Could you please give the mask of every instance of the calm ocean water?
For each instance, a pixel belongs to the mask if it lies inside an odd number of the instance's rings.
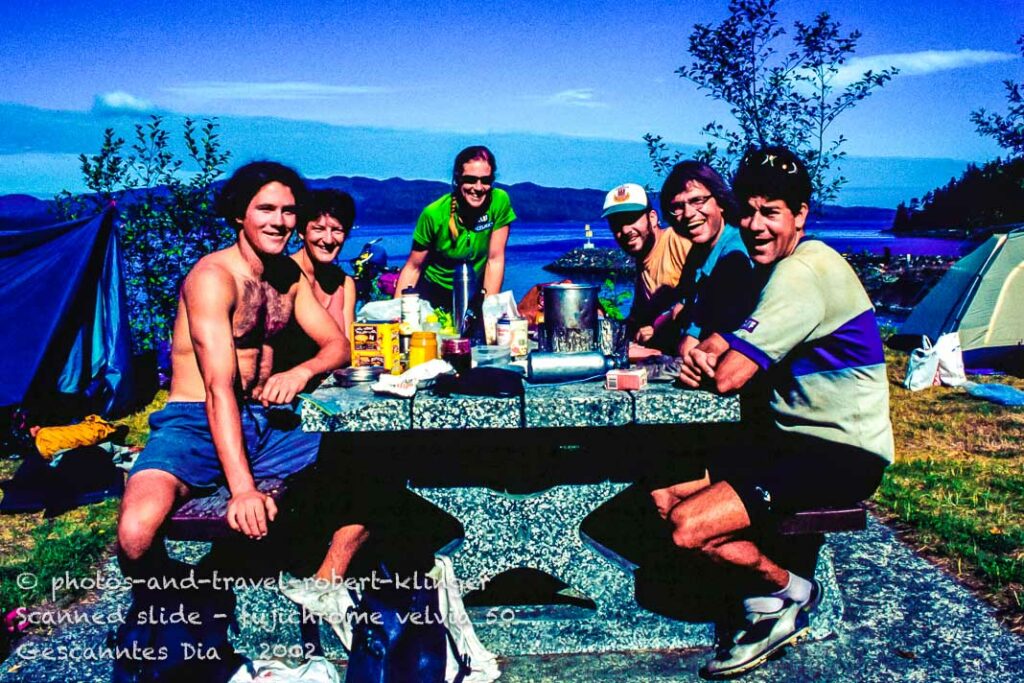
[[[518,300],[533,284],[559,279],[557,275],[543,270],[543,266],[555,260],[569,250],[584,243],[584,223],[513,223],[506,254],[505,289],[511,289]],[[881,253],[888,248],[894,254],[961,256],[972,248],[973,244],[954,240],[895,236],[885,231],[889,226],[889,221],[811,221],[807,234],[821,239],[839,251]],[[379,236],[388,254],[389,265],[400,267],[405,261],[411,246],[412,225],[366,225],[357,227],[350,236],[340,258],[345,261],[356,256],[363,244]],[[595,245],[601,247],[615,247],[604,221],[591,223]]]

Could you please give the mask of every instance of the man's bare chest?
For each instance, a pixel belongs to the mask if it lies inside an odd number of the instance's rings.
[[[280,291],[264,281],[252,279],[241,281],[238,303],[234,312],[232,324],[236,348],[256,348],[275,335],[288,323],[292,316],[294,304],[293,297],[288,291]]]

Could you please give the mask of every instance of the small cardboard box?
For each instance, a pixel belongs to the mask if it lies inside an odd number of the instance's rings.
[[[351,362],[352,367],[371,366],[381,367],[390,370],[399,358],[399,336],[397,323],[353,323],[350,328]]]
[[[617,369],[609,370],[606,374],[605,388],[611,390],[641,390],[647,386],[647,373],[643,368],[636,369]]]

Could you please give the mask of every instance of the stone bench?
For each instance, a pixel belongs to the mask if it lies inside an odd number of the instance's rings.
[[[178,545],[189,549],[183,551],[187,560],[196,561],[200,555],[205,554],[206,542],[241,538],[240,533],[230,528],[226,516],[230,493],[224,485],[209,494],[188,499],[172,513],[164,528],[167,540],[186,542]],[[296,634],[302,645],[297,649],[285,647],[287,655],[309,656],[313,654],[323,654],[318,621],[275,590],[259,589],[243,589],[235,591],[239,601],[238,610],[253,615],[277,611],[292,612],[283,621],[298,628],[297,634],[291,630],[284,636],[292,643],[296,642]],[[275,635],[269,639],[266,632],[241,619],[241,643],[235,644],[251,658],[279,654],[269,647],[270,642],[284,646],[284,640]],[[257,482],[257,490],[271,496],[278,505],[287,490],[286,481],[279,479],[267,479]],[[281,632],[276,623],[270,631]]]
[[[227,505],[230,495],[226,487],[222,486],[211,494],[188,499],[172,513],[165,527],[166,538],[173,540],[196,541],[210,541],[230,538],[240,533],[231,529],[226,518]],[[284,481],[280,479],[268,479],[256,483],[260,492],[270,495],[278,504],[287,489]]]
[[[779,533],[784,536],[859,531],[866,529],[866,507],[861,503],[848,508],[825,508],[803,511],[780,517],[777,527]]]
[[[166,526],[167,539],[187,541],[210,541],[233,537],[238,533],[230,528],[225,517],[229,495],[227,488],[222,486],[211,494],[190,499],[173,512]],[[866,529],[866,509],[862,503],[848,508],[825,508],[802,511],[780,517],[777,524],[778,532],[785,536],[858,531]],[[257,490],[270,495],[278,503],[287,489],[286,483],[279,479],[267,479],[257,483]]]
[[[237,590],[239,615],[280,615],[264,628],[265,620],[250,624],[241,619],[242,628],[235,645],[251,654],[265,650],[267,642],[286,648],[298,646],[304,654],[323,652],[322,641],[329,656],[341,657],[345,655],[335,636],[315,619],[310,618],[274,589]],[[531,654],[553,651],[569,651],[558,647],[588,651],[588,638],[551,639],[548,633],[552,621],[548,612],[559,607],[523,606],[515,608],[517,628],[511,629],[499,621],[494,623],[495,609],[479,607],[468,609],[480,635],[489,648],[504,655]],[[210,495],[189,500],[172,514],[167,526],[167,538],[178,541],[212,541],[239,537],[238,532],[229,529],[225,516],[229,495],[223,487]],[[866,528],[866,511],[862,504],[850,508],[806,510],[779,518],[777,528],[781,536],[810,536],[841,532],[855,532]],[[834,633],[841,620],[843,606],[836,582],[829,549],[823,546],[814,574],[825,584],[826,598],[819,609],[812,632],[813,637],[824,638]],[[673,634],[665,643],[645,645],[649,647],[702,646],[711,642],[712,633],[710,624],[679,622]],[[259,482],[258,489],[280,500],[288,487],[280,479]],[[622,577],[609,577],[612,583],[621,584],[622,592],[632,594],[632,567],[620,566]],[[603,623],[600,613],[594,613],[586,630],[614,629],[615,623]],[[638,620],[659,618],[642,610]],[[643,650],[645,643],[638,641],[636,647]],[[560,640],[567,641],[550,650]],[[618,640],[630,637],[624,632]],[[505,614],[499,607],[497,614]]]

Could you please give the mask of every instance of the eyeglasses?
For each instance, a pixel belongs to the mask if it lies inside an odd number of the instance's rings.
[[[709,200],[713,198],[712,194],[702,196],[694,197],[682,202],[674,202],[670,204],[669,211],[672,215],[678,218],[685,216],[687,206],[695,211],[700,211]]]
[[[479,183],[486,186],[492,185],[496,177],[493,175],[482,176],[466,175],[460,175],[459,180],[460,184],[473,185]]]

